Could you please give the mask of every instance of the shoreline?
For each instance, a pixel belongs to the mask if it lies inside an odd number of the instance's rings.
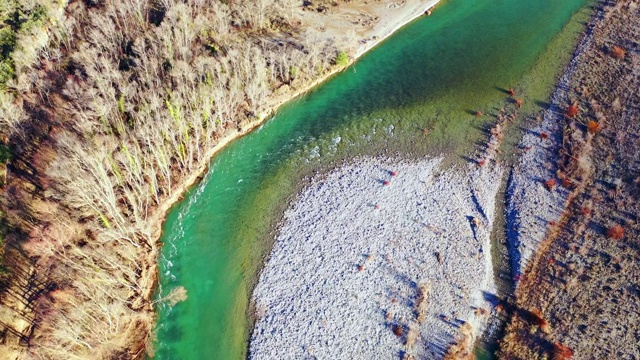
[[[523,149],[507,185],[505,210],[508,227],[506,235],[513,274],[516,279],[514,286],[517,290],[519,283],[518,278],[526,273],[526,268],[536,256],[541,245],[551,232],[555,231],[555,226],[570,202],[573,191],[562,186],[555,186],[551,191],[545,185],[545,181],[557,178],[558,167],[556,162],[557,154],[561,148],[562,136],[561,132],[564,114],[563,107],[569,103],[569,86],[575,73],[579,66],[581,58],[593,39],[592,29],[586,28],[576,45],[569,61],[556,83],[555,89],[549,100],[550,107],[543,111],[542,121],[539,125],[530,127],[519,142],[518,147]],[[593,16],[599,16],[596,12]]]
[[[258,118],[244,125],[241,130],[229,135],[224,135],[216,145],[205,153],[204,157],[206,161],[176,186],[171,195],[158,206],[150,220],[152,239],[157,242],[162,234],[162,226],[168,213],[174,205],[183,199],[185,194],[192,186],[196,185],[203,176],[208,171],[210,163],[214,156],[233,141],[247,135],[270,119],[276,114],[280,107],[311,91],[332,77],[352,66],[361,57],[406,25],[422,16],[429,16],[424,13],[438,4],[442,0],[431,0],[416,9],[424,9],[404,19],[391,29],[380,29],[384,34],[373,40],[360,45],[361,49],[357,51],[353,58],[349,58],[349,63],[343,67],[335,67],[320,77],[303,85],[292,93],[277,95],[266,104],[266,115]]]
[[[636,56],[624,45],[630,34],[638,35],[638,8],[601,2],[589,22],[588,31],[582,39],[574,57],[575,63],[563,90],[579,108],[579,113],[564,120],[575,133],[564,134],[567,152],[558,154],[555,160],[570,174],[578,173],[578,181],[568,199],[566,208],[556,226],[549,232],[532,259],[516,299],[518,307],[541,310],[540,317],[548,321],[553,335],[554,346],[538,348],[532,346],[533,340],[529,331],[530,321],[524,316],[514,316],[509,322],[502,356],[531,359],[549,354],[568,353],[578,358],[589,356],[597,358],[611,357],[615,353],[620,359],[638,356],[637,338],[626,324],[637,322],[637,316],[633,316],[638,304],[638,294],[621,292],[611,298],[608,289],[621,289],[631,285],[639,272],[637,247],[638,231],[638,182],[633,176],[639,152],[638,124],[627,120],[638,117],[637,93],[628,92],[628,88],[637,88],[639,68]],[[631,52],[618,57],[612,50],[618,45]],[[584,125],[588,121],[595,121],[601,126],[594,131]],[[617,106],[605,106],[614,102]],[[619,314],[631,314],[623,318]],[[586,88],[595,90],[585,93]]]
[[[149,221],[151,229],[150,233],[151,239],[155,245],[161,245],[156,247],[151,255],[155,259],[152,263],[154,267],[151,281],[152,285],[147,291],[148,299],[152,300],[154,294],[159,285],[158,258],[163,244],[159,242],[163,233],[163,228],[167,215],[180,201],[184,200],[185,195],[192,187],[197,185],[208,171],[213,157],[233,141],[247,135],[261,126],[272,118],[282,106],[313,90],[341,72],[350,67],[363,56],[403,27],[422,16],[427,16],[426,12],[436,6],[441,0],[430,0],[425,3],[419,0],[420,4],[416,5],[399,21],[390,28],[385,26],[377,32],[376,38],[357,45],[358,49],[345,67],[334,67],[318,78],[306,83],[290,93],[274,95],[267,103],[264,115],[246,124],[242,124],[242,128],[232,133],[223,135],[217,143],[204,154],[206,160],[186,177],[180,181],[169,197],[165,199],[155,210]],[[152,310],[154,328],[157,320],[157,315],[155,309]],[[145,345],[130,347],[143,349]],[[135,354],[141,354],[137,350]]]
[[[335,67],[320,77],[305,84],[291,93],[276,96],[267,102],[265,116],[256,119],[243,126],[241,131],[228,135],[224,135],[216,145],[205,153],[204,157],[206,161],[178,184],[169,197],[163,201],[161,205],[157,207],[154,214],[150,220],[152,228],[151,232],[153,240],[157,242],[162,234],[162,227],[168,213],[174,205],[183,199],[185,194],[192,186],[196,185],[209,168],[210,163],[214,156],[233,141],[247,135],[273,117],[283,105],[309,92],[334,76],[350,67],[369,51],[411,22],[425,15],[426,11],[437,5],[442,0],[430,0],[423,6],[417,7],[424,10],[415,13],[407,18],[406,15],[393,29],[382,29],[384,34],[371,41],[361,44],[360,48],[345,67]]]

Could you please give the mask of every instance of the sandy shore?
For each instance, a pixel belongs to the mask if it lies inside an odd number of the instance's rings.
[[[313,180],[287,212],[270,257],[253,294],[258,318],[251,341],[250,357],[254,359],[294,359],[312,357],[323,359],[391,359],[405,353],[421,358],[441,357],[455,339],[462,324],[468,321],[477,335],[485,323],[491,306],[487,300],[495,291],[490,251],[490,235],[494,220],[495,200],[503,170],[472,167],[467,170],[439,170],[440,159],[423,160],[419,162],[394,162],[378,159],[357,159],[353,163]]]

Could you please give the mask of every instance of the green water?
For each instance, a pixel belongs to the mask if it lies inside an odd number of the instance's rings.
[[[550,94],[558,71],[566,61],[587,12],[575,15],[590,0],[448,0],[430,17],[417,20],[377,47],[353,66],[312,92],[283,107],[275,117],[247,136],[232,143],[213,159],[208,175],[170,213],[164,226],[163,249],[160,261],[160,296],[179,284],[188,290],[188,300],[171,308],[165,305],[158,305],[156,359],[240,359],[246,356],[250,322],[248,314],[250,289],[268,246],[270,225],[278,219],[288,200],[299,188],[305,176],[347,158],[361,154],[386,154],[392,156],[415,157],[433,153],[446,153],[451,162],[463,161],[484,137],[483,128],[492,117],[477,119],[471,114],[480,109],[487,115],[506,105],[504,89],[514,87],[525,101],[524,114],[537,111]],[[426,137],[421,131],[426,127],[432,130]]]

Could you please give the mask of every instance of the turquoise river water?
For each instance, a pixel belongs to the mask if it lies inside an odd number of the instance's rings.
[[[432,16],[419,19],[406,26],[343,72],[307,94],[282,107],[275,116],[250,134],[233,142],[212,159],[210,168],[203,181],[188,192],[185,199],[172,209],[163,227],[163,248],[160,260],[160,297],[176,286],[185,286],[189,299],[172,307],[165,304],[158,305],[157,341],[155,359],[241,359],[246,357],[250,332],[250,290],[273,238],[270,230],[291,197],[304,184],[303,177],[352,156],[364,154],[413,157],[431,153],[445,153],[454,162],[463,160],[483,137],[482,127],[493,119],[488,115],[478,120],[472,115],[477,109],[489,114],[505,104],[505,88],[514,87],[525,101],[524,113],[532,114],[539,110],[551,93],[558,73],[566,62],[589,13],[587,0],[447,0],[440,4]],[[432,129],[428,136],[423,135],[422,128]]]

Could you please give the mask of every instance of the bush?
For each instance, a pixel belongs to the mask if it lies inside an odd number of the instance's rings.
[[[349,59],[347,54],[343,51],[339,51],[335,59],[335,65],[343,67],[348,65]]]
[[[623,59],[624,58],[626,54],[625,50],[620,47],[616,46],[611,50],[611,56],[619,60]]]
[[[608,237],[613,239],[618,240],[622,239],[624,236],[624,229],[619,225],[614,225],[614,226],[608,229],[607,231],[607,235]]]
[[[572,118],[578,115],[579,109],[577,105],[575,104],[573,104],[569,106],[566,111],[565,114],[567,117]]]
[[[550,179],[546,181],[545,180],[544,186],[550,191],[552,191],[555,187],[557,183],[555,179]]]
[[[14,31],[8,26],[3,26],[5,27],[0,28],[0,60],[7,59],[13,50],[16,44],[16,36]]]
[[[593,134],[597,133],[600,129],[600,126],[598,122],[592,120],[587,123],[587,128],[589,133]]]

